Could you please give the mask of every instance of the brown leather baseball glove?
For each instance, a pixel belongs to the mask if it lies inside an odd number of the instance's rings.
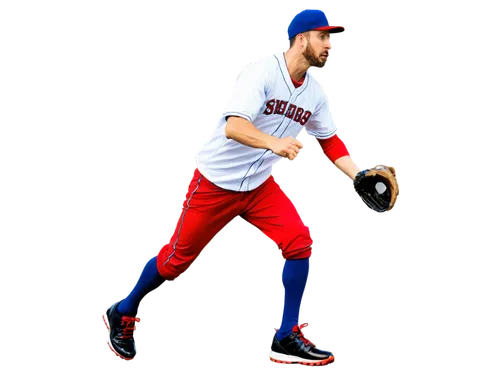
[[[399,193],[399,189],[394,168],[381,165],[376,166],[376,167],[359,172],[355,178],[353,183],[356,191],[367,206],[372,209],[378,212],[384,212],[392,209]]]

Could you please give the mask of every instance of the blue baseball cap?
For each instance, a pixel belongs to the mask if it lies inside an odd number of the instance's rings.
[[[328,21],[325,15],[322,11],[318,10],[312,10],[308,9],[303,11],[296,15],[290,24],[288,30],[288,35],[290,39],[297,35],[297,34],[312,30],[328,31],[331,33],[338,33],[344,31],[344,27],[338,26],[329,26]]]

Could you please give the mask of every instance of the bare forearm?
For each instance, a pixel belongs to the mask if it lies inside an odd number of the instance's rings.
[[[250,147],[266,149],[270,149],[275,137],[260,131],[253,124],[247,120],[239,117],[229,117],[226,126],[225,133],[227,138],[231,139]]]
[[[334,163],[340,170],[352,179],[354,180],[355,176],[360,172],[360,170],[352,160],[350,156],[344,156],[339,158],[334,162]]]

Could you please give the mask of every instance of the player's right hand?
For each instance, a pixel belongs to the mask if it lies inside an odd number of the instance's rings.
[[[297,157],[300,150],[303,146],[301,142],[294,138],[290,136],[282,139],[277,137],[272,145],[271,150],[273,153],[292,160]]]

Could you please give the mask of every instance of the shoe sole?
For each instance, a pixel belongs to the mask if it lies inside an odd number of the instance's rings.
[[[101,323],[104,328],[104,332],[106,332],[106,338],[104,342],[108,350],[112,356],[116,357],[117,360],[122,361],[128,364],[129,363],[135,362],[135,361],[139,355],[139,348],[137,348],[137,356],[130,358],[125,357],[118,353],[114,347],[113,349],[113,345],[111,341],[111,328],[110,330],[111,325],[109,323],[107,311],[113,306],[112,302],[108,307],[106,307],[101,315]]]
[[[334,362],[334,356],[331,356],[323,360],[309,360],[294,356],[278,353],[271,350],[270,356],[270,360],[276,363],[289,364],[298,364],[310,366],[322,366],[327,365]]]

